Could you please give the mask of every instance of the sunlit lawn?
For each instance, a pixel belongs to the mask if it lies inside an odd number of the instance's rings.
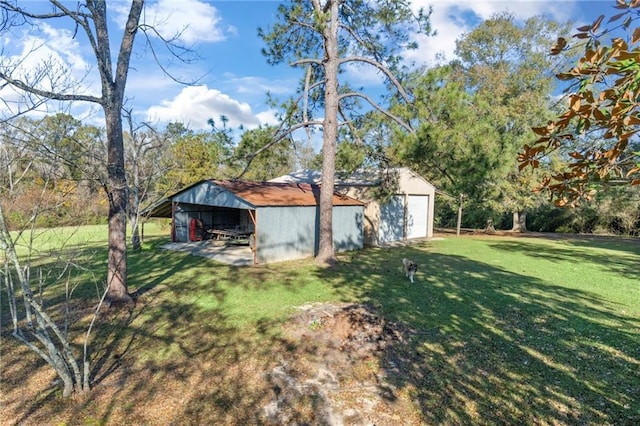
[[[311,259],[256,267],[232,267],[182,253],[163,251],[159,246],[168,239],[152,229],[142,251],[129,253],[130,290],[140,296],[134,315],[104,323],[96,337],[94,365],[97,391],[116,371],[128,368],[132,375],[150,374],[144,384],[123,389],[113,397],[122,411],[105,407],[98,395],[93,402],[57,404],[60,395],[50,392],[37,403],[22,408],[24,419],[42,419],[48,415],[68,421],[80,412],[85,422],[109,423],[124,415],[145,422],[139,411],[124,401],[170,398],[174,421],[186,415],[194,422],[248,423],[256,418],[254,412],[264,390],[261,375],[282,351],[279,326],[296,307],[311,302],[365,302],[376,306],[387,320],[407,325],[407,344],[381,353],[381,364],[401,397],[412,398],[425,424],[628,424],[640,423],[640,296],[639,273],[640,244],[637,240],[572,238],[557,239],[492,237],[453,237],[396,248],[370,249],[340,255],[340,266],[331,270],[317,268]],[[84,252],[75,254],[77,261],[85,260],[87,269],[75,275],[79,295],[95,297],[96,286],[104,272],[105,248],[92,242],[89,231],[81,239]],[[402,275],[400,258],[409,256],[420,264],[416,284],[412,284]],[[194,388],[203,387],[198,397],[170,396],[173,389],[186,381]],[[236,369],[238,364],[254,366],[256,373],[250,377]],[[14,384],[3,372],[2,380]],[[116,363],[109,354],[118,354]],[[3,329],[8,325],[3,314]]]

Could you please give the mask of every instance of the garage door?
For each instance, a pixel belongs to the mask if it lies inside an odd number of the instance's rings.
[[[419,238],[427,236],[428,206],[429,200],[429,196],[421,195],[409,195],[407,201],[407,238]]]
[[[380,219],[378,236],[379,244],[382,244],[395,241],[399,241],[403,239],[404,219],[404,215],[403,196],[393,196],[390,201],[381,206],[380,211]]]

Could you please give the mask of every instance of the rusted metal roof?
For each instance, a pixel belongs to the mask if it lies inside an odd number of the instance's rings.
[[[222,180],[210,179],[198,182],[185,188],[149,207],[142,212],[143,216],[150,217],[171,217],[172,211],[171,204],[173,198],[197,186],[207,182],[211,183],[256,207],[283,206],[314,206],[320,204],[320,186],[304,183],[288,183],[260,182],[240,180]],[[351,197],[340,195],[336,193],[333,198],[333,206],[365,205],[364,203]]]
[[[320,201],[320,186],[303,183],[290,183],[258,182],[237,180],[233,181],[225,180],[210,180],[215,184],[231,192],[244,200],[257,207],[276,206],[310,206],[319,205]],[[333,194],[333,206],[362,205],[364,204],[360,201],[350,197],[337,194]]]

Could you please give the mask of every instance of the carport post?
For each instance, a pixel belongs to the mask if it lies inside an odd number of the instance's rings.
[[[250,243],[252,239],[253,241],[253,245],[249,245],[253,253],[253,265],[257,264],[257,233],[258,229],[257,228],[257,222],[256,218],[257,212],[254,210],[248,210],[249,215],[253,223],[254,227],[253,240],[250,236]]]

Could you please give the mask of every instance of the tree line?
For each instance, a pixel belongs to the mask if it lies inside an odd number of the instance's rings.
[[[106,144],[105,129],[83,123],[69,114],[59,113],[41,118],[22,117],[0,123],[0,154],[4,167],[0,177],[0,183],[5,190],[1,200],[10,230],[18,230],[30,221],[35,206],[39,208],[36,227],[74,226],[105,223],[108,206],[106,167],[103,154]],[[123,140],[127,186],[127,214],[133,229],[140,219],[140,211],[169,194],[203,179],[213,178],[230,179],[242,175],[247,179],[262,181],[287,173],[296,168],[317,166],[317,157],[312,148],[303,143],[288,139],[252,158],[252,167],[246,171],[246,153],[252,153],[268,142],[272,129],[262,128],[244,131],[238,142],[233,141],[230,129],[217,127],[213,119],[209,120],[210,129],[197,131],[189,129],[182,123],[171,123],[159,130],[147,124],[135,124],[129,114],[125,116],[128,128],[123,132]],[[132,247],[137,248],[139,243],[135,229],[131,236]],[[43,200],[43,192],[48,194]]]

